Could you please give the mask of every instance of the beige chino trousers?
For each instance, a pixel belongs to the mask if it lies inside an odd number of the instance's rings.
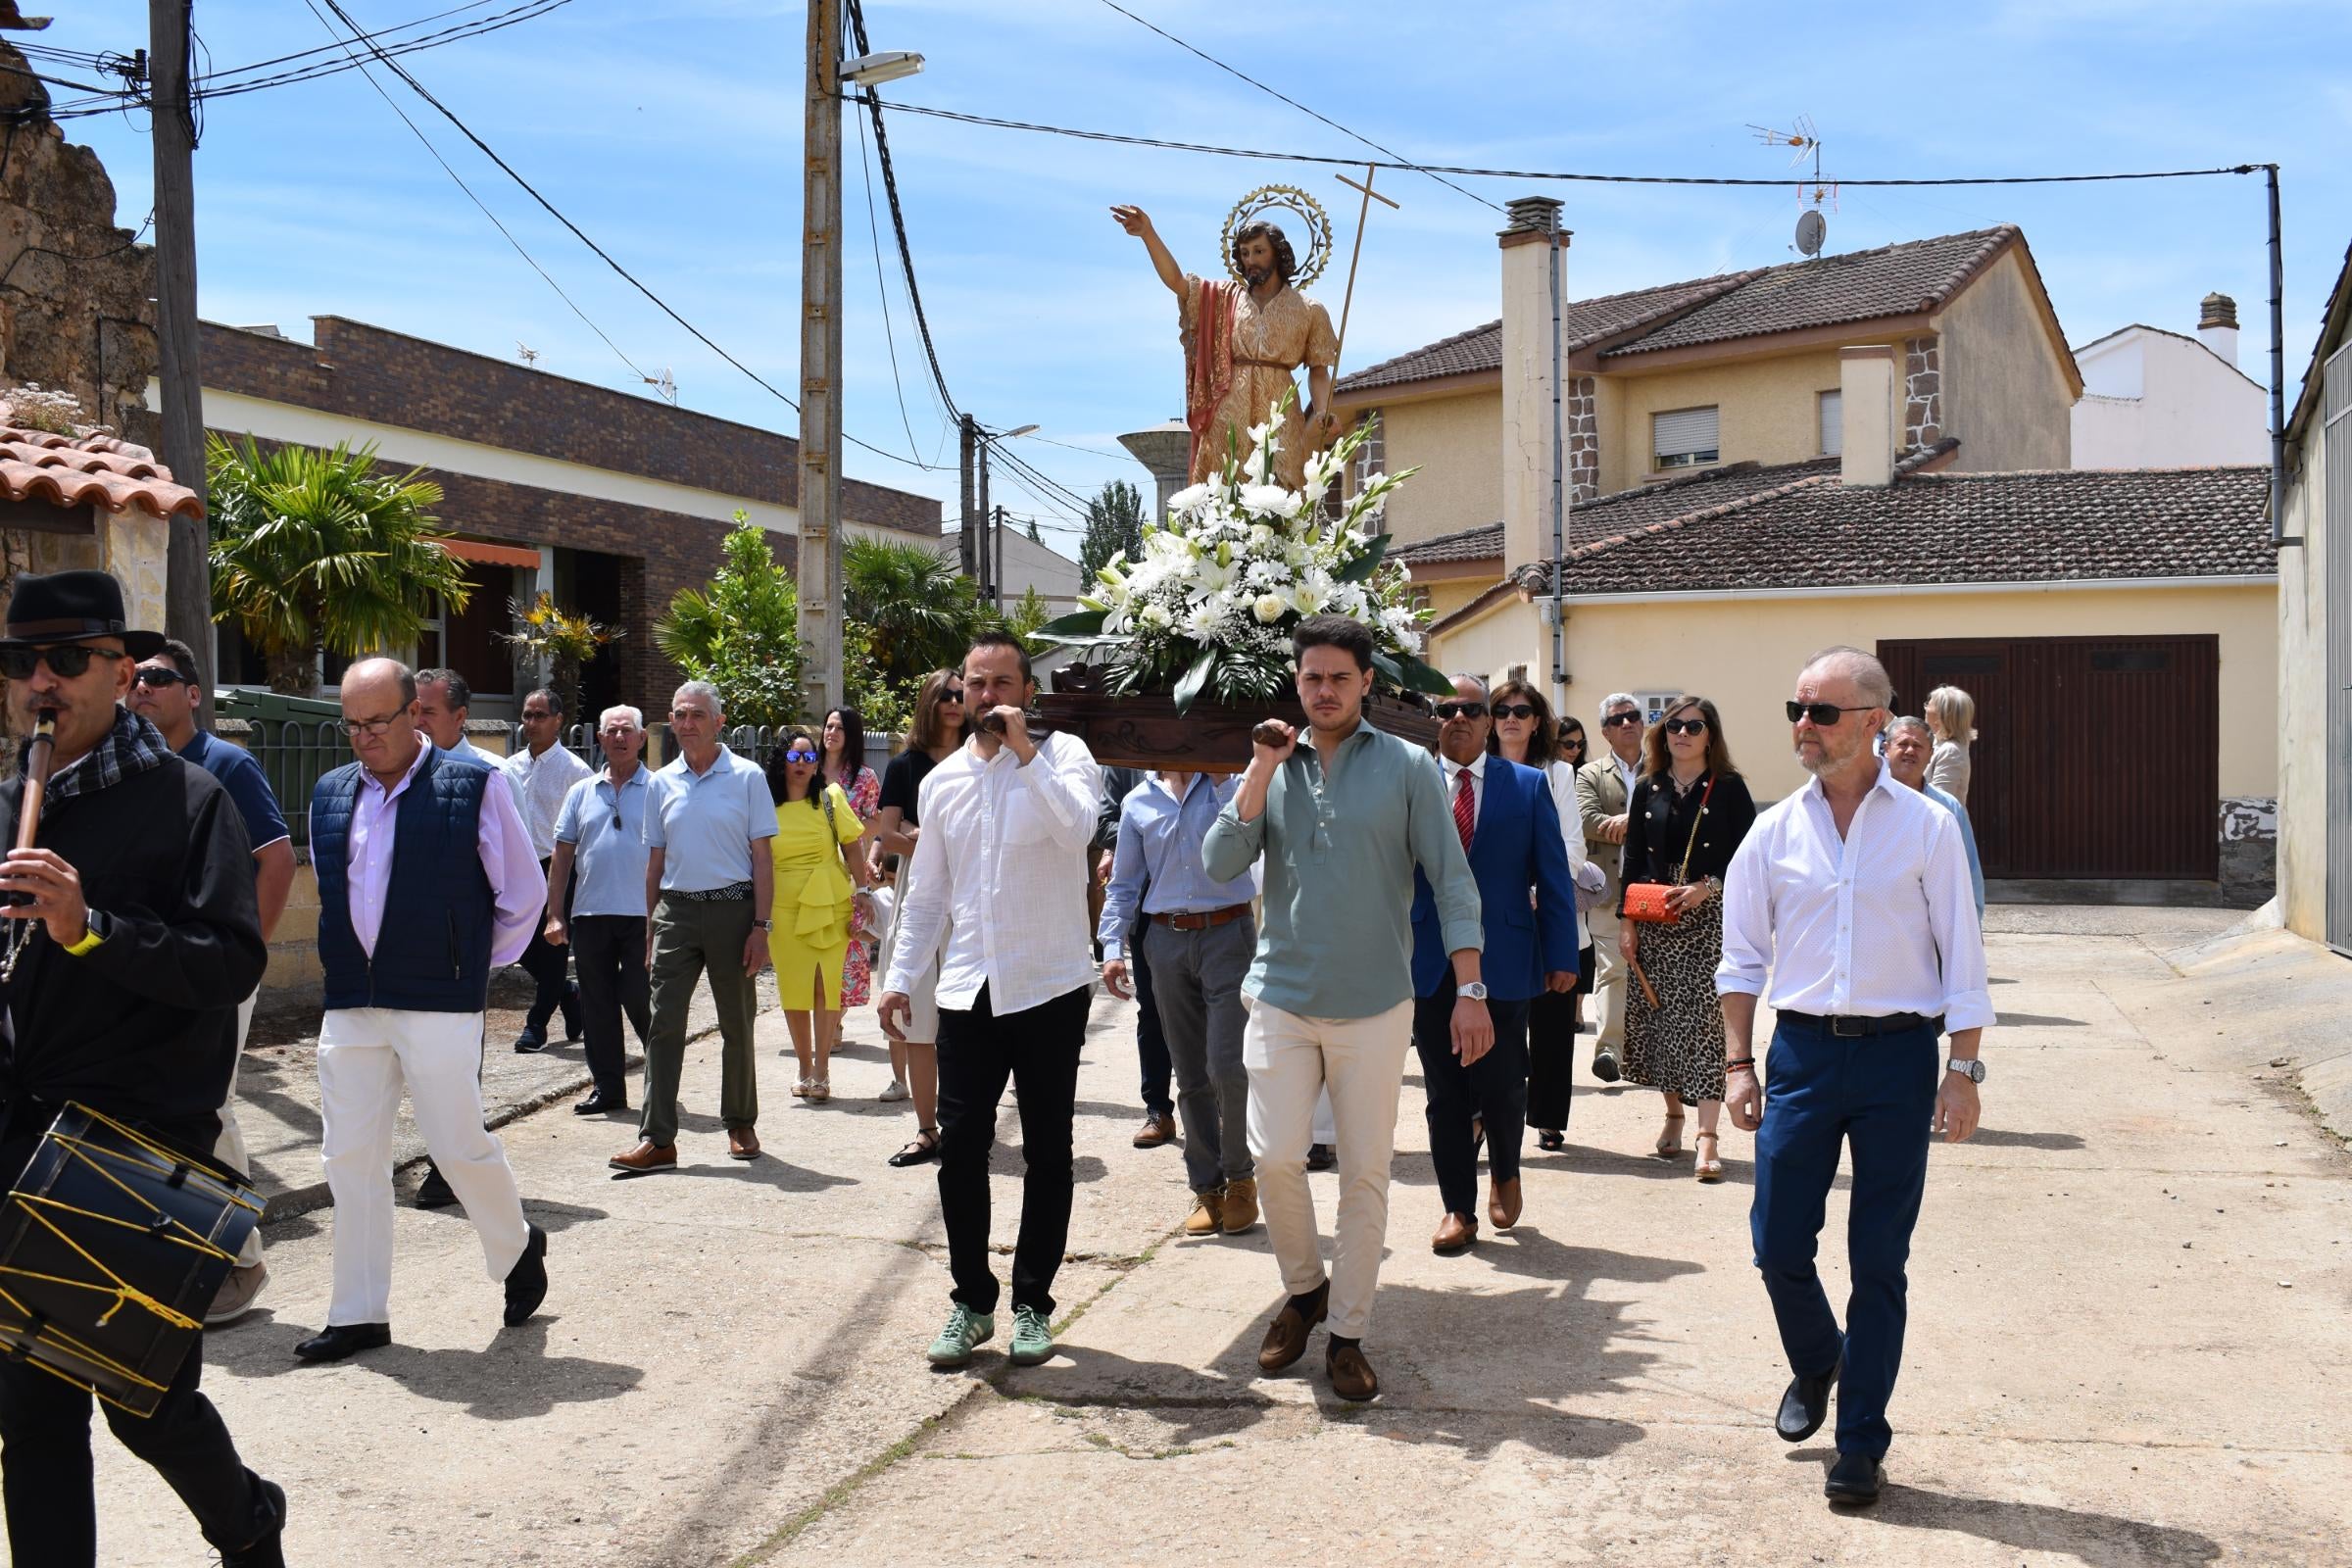
[[[1380,1014],[1351,1020],[1296,1015],[1260,1002],[1251,1002],[1243,1052],[1250,1082],[1248,1120],[1250,1146],[1257,1170],[1260,1206],[1286,1291],[1295,1296],[1310,1293],[1326,1279],[1317,1221],[1304,1167],[1319,1098],[1328,1090],[1336,1139],[1339,1191],[1327,1330],[1340,1338],[1360,1339],[1366,1334],[1385,1243],[1391,1166],[1403,1065],[1410,1044],[1413,1004],[1409,998]]]

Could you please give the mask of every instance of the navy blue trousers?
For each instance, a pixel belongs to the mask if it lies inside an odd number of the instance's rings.
[[[1935,1100],[1941,1068],[1938,1036],[1932,1027],[1862,1038],[1840,1038],[1784,1017],[1777,1026],[1767,1060],[1766,1110],[1755,1143],[1756,1182],[1750,1223],[1755,1258],[1771,1299],[1789,1367],[1797,1376],[1821,1376],[1843,1363],[1838,1394],[1837,1446],[1840,1452],[1883,1456],[1892,1437],[1886,1413],[1899,1371],[1906,1322],[1906,1260],[1924,1191]],[[1817,1243],[1843,1145],[1852,1152],[1847,1252],[1851,1287],[1843,1335],[1815,1269]]]

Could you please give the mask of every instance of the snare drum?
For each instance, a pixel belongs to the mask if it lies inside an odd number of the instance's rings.
[[[0,1205],[0,1356],[36,1365],[138,1415],[151,1415],[202,1328],[203,1315],[264,1209],[262,1198],[225,1171],[170,1150],[125,1124],[76,1103],[69,1103],[46,1133],[17,1185]]]

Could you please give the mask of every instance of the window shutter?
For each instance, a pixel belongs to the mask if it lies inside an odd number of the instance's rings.
[[[1827,456],[1841,456],[1842,443],[1841,391],[1832,390],[1819,393],[1820,451]]]
[[[1719,410],[1713,407],[1653,414],[1654,453],[1659,460],[1688,459],[1699,453],[1713,454],[1718,451]]]

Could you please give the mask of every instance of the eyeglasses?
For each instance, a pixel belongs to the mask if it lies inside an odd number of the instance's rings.
[[[813,751],[795,748],[785,753],[785,760],[789,763],[812,763],[818,760],[818,754]]]
[[[1537,710],[1533,705],[1524,703],[1495,706],[1493,710],[1495,718],[1531,719],[1537,716]]]
[[[160,666],[142,666],[134,674],[134,684],[152,689],[169,687],[174,685],[194,685],[193,681],[171,668]]]
[[[533,711],[526,709],[520,714],[521,720],[525,722],[533,722],[554,719],[557,715],[551,712],[545,711]]]
[[[45,662],[53,673],[61,678],[71,679],[85,674],[94,657],[113,662],[127,658],[126,653],[76,643],[67,643],[42,647],[10,646],[0,649],[0,674],[11,680],[23,680],[30,677],[38,664]]]
[[[1643,720],[1639,710],[1615,713],[1601,719],[1601,726],[1605,729],[1616,728],[1631,724],[1638,725]]]
[[[1817,727],[1830,727],[1839,723],[1843,712],[1866,712],[1874,710],[1879,705],[1868,705],[1846,708],[1825,703],[1807,704],[1789,700],[1785,706],[1788,721],[1792,724],[1809,717]]]
[[[1440,718],[1448,720],[1458,717],[1473,718],[1486,715],[1489,706],[1483,702],[1441,702],[1435,705],[1435,712]]]
[[[406,716],[406,708],[379,717],[355,721],[349,719],[341,720],[339,726],[346,738],[364,735],[371,738],[381,736]]]
[[[1708,721],[1702,717],[1667,719],[1662,726],[1668,735],[1692,734],[1703,734],[1708,728]]]

